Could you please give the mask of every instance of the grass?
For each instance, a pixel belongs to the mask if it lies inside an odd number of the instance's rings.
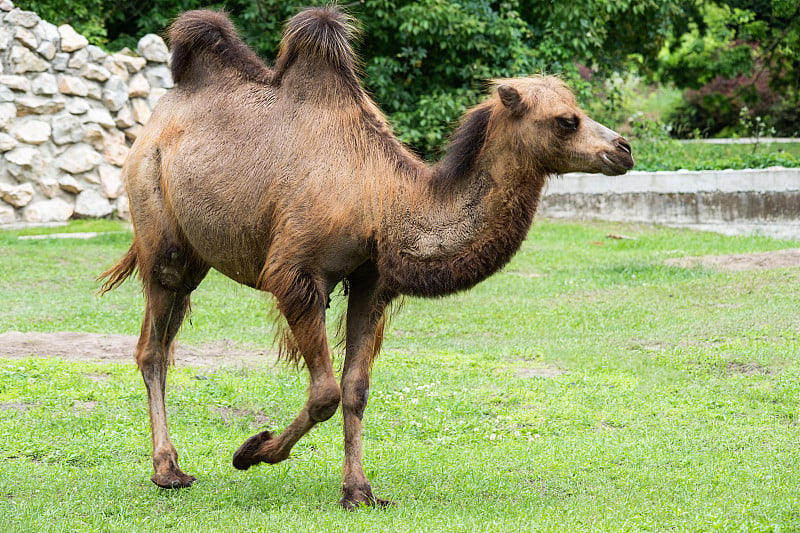
[[[684,169],[689,170],[707,170],[765,168],[773,166],[781,166],[789,168],[800,167],[800,142],[792,143],[760,143],[756,146],[745,144],[726,144],[684,143],[670,139],[635,139],[631,141],[636,159],[636,170],[655,171],[664,171]]]
[[[588,531],[793,531],[800,528],[800,430],[798,426],[800,395],[800,268],[731,273],[664,266],[664,259],[680,256],[763,251],[800,246],[799,242],[717,235],[622,224],[570,224],[539,221],[521,251],[504,271],[469,292],[433,301],[410,299],[392,322],[381,358],[376,362],[365,424],[365,467],[377,494],[400,502],[395,508],[347,513],[337,508],[342,447],[339,414],[302,439],[287,462],[240,472],[230,467],[231,452],[266,419],[266,427],[281,429],[303,404],[306,376],[282,365],[247,368],[199,369],[178,365],[170,374],[168,401],[171,430],[184,468],[200,478],[190,490],[164,491],[150,484],[150,447],[144,386],[132,363],[107,365],[51,359],[0,359],[0,530],[7,531]],[[130,238],[123,227],[103,221],[41,231],[124,231],[86,240],[18,240],[19,232],[0,232],[0,330],[137,333],[142,306],[140,289],[132,282],[99,300],[92,278],[125,251]],[[243,346],[269,345],[268,299],[212,273],[194,295],[194,313],[179,337],[186,344],[228,339]],[[636,240],[607,240],[607,233],[631,234]],[[334,301],[331,318],[341,310],[341,300]]]

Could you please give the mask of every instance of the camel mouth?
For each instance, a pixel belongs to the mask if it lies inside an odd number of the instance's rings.
[[[630,152],[621,150],[618,152],[606,152],[601,154],[600,158],[602,162],[602,173],[611,176],[622,175],[634,167],[635,162]]]

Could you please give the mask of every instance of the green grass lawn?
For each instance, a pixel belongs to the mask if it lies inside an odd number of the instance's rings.
[[[744,169],[753,168],[765,168],[773,166],[800,167],[800,142],[792,143],[760,143],[756,146],[747,144],[682,143],[673,139],[650,140],[646,139],[632,139],[631,143],[636,161],[635,170],[658,171],[666,171],[683,169],[692,170]]]
[[[399,502],[394,508],[347,513],[337,508],[342,454],[340,413],[307,434],[284,463],[237,472],[230,464],[232,453],[245,438],[265,427],[280,430],[304,404],[306,373],[266,360],[264,367],[190,368],[178,362],[169,379],[167,399],[171,431],[185,470],[200,478],[190,490],[164,491],[151,483],[150,443],[145,388],[133,364],[108,364],[0,357],[0,531],[591,531],[795,531],[800,529],[800,268],[734,272],[664,266],[664,259],[686,256],[764,251],[800,246],[800,242],[732,237],[623,224],[573,224],[538,221],[520,252],[504,271],[467,293],[432,301],[408,299],[389,326],[383,353],[374,366],[370,403],[365,414],[365,467],[377,495]],[[18,232],[0,232],[0,330],[138,333],[142,303],[139,285],[133,280],[103,298],[96,297],[93,278],[124,252],[131,238],[122,225],[100,221],[38,231],[120,231],[88,240],[18,240]],[[193,345],[224,339],[259,350],[271,344],[270,299],[212,273],[193,296],[193,314],[178,340]],[[343,306],[339,298],[330,310],[332,324]],[[636,240],[612,240],[609,232],[633,236]]]

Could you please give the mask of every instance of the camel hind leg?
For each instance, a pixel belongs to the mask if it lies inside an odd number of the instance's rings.
[[[163,195],[160,153],[154,146],[144,146],[131,153],[126,178],[130,195],[135,237],[132,249],[142,280],[146,301],[145,312],[140,335],[135,351],[135,357],[147,389],[149,413],[151,426],[154,473],[151,480],[160,487],[177,488],[190,486],[195,478],[181,471],[178,465],[178,456],[169,436],[165,404],[167,370],[172,358],[172,343],[182,323],[189,306],[191,292],[197,287],[209,270],[209,266],[202,261],[188,244],[171,216]]]
[[[208,271],[208,267],[197,261],[188,258],[188,252],[179,250],[176,246],[172,245],[158,255],[162,256],[153,269],[143,270],[146,301],[146,307],[140,337],[136,346],[135,357],[147,389],[150,422],[151,426],[154,474],[151,479],[156,485],[166,488],[188,487],[196,479],[180,470],[178,464],[178,457],[169,435],[165,404],[165,395],[167,372],[171,359],[172,343],[182,323],[189,306],[191,292],[200,282]]]

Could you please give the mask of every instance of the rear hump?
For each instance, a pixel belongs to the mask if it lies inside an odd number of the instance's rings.
[[[349,84],[360,88],[357,73],[357,57],[350,42],[359,34],[353,20],[336,6],[305,9],[289,20],[285,27],[275,67],[275,77],[277,82],[294,63],[306,61],[328,63]]]

